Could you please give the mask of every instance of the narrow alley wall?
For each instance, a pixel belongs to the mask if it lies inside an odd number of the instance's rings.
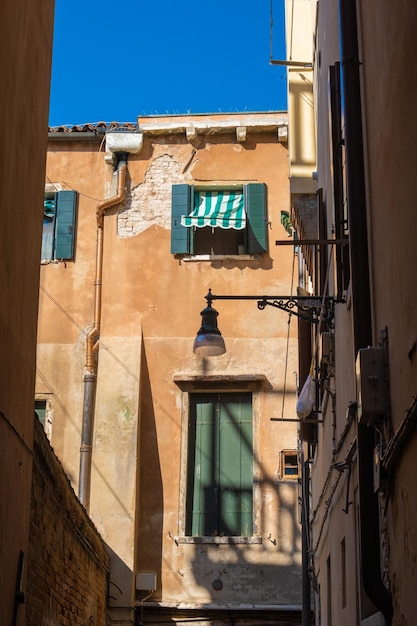
[[[64,472],[47,439],[40,423],[35,419],[34,455],[30,525],[30,541],[27,568],[27,626],[72,626],[90,624],[104,625],[105,618],[109,561],[101,538],[76,496]]]

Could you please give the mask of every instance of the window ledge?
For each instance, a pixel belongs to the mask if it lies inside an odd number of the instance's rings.
[[[197,536],[193,537],[189,536],[178,536],[174,538],[176,543],[181,544],[217,544],[215,545],[226,544],[232,545],[241,544],[262,544],[262,537],[258,536],[252,536],[248,537],[240,536]]]
[[[238,375],[197,375],[180,373],[180,375],[173,375],[173,382],[183,391],[188,392],[195,392],[201,388],[204,392],[221,389],[230,391],[231,389],[238,391],[251,390],[255,391],[262,387],[270,387],[268,380],[264,374]]]
[[[226,260],[243,261],[258,260],[262,258],[262,255],[258,254],[250,255],[252,254],[227,254],[223,255],[201,255],[181,256],[181,259],[185,262],[217,261]]]

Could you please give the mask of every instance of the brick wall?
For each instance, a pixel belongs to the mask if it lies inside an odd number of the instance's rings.
[[[36,419],[35,431],[30,530],[30,541],[27,568],[26,626],[48,626],[105,625],[105,617],[109,560],[101,538],[77,498],[39,423]]]

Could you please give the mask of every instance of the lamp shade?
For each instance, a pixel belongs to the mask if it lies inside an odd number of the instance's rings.
[[[210,306],[207,306],[201,313],[202,319],[202,323],[201,327],[197,333],[193,348],[194,353],[201,357],[218,356],[225,353],[226,351],[225,343],[217,326],[217,320],[218,312]]]

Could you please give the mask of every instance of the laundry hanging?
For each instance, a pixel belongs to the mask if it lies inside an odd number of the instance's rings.
[[[197,227],[201,228],[206,226],[240,230],[246,228],[246,216],[244,208],[244,200],[243,191],[239,190],[235,191],[194,191],[194,210],[188,215],[182,216],[181,221],[182,225],[188,227]]]

